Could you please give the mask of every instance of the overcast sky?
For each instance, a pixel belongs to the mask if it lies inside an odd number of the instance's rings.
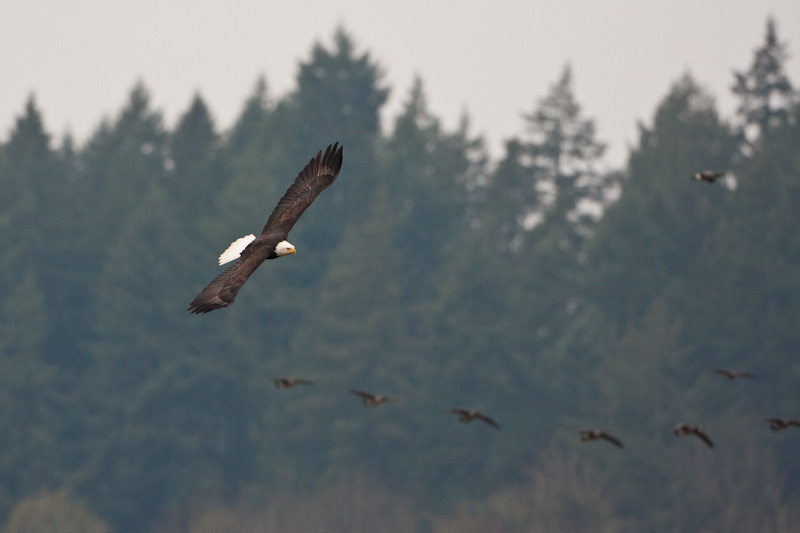
[[[392,91],[383,126],[389,128],[417,73],[423,81],[431,110],[451,130],[464,110],[471,117],[474,133],[483,133],[496,156],[504,140],[523,132],[522,113],[530,112],[559,76],[566,62],[573,66],[574,89],[585,116],[596,120],[599,139],[609,144],[608,162],[620,166],[636,136],[636,122],[647,122],[673,82],[688,70],[715,96],[721,113],[729,116],[735,109],[729,90],[734,71],[749,68],[755,49],[763,43],[767,16],[777,20],[779,38],[790,45],[787,70],[796,87],[800,86],[800,0],[677,0],[654,2],[631,0],[491,1],[409,0],[390,2],[375,0],[293,0],[282,2],[231,0],[138,0],[134,2],[99,0],[0,0],[0,140],[5,141],[31,92],[42,110],[48,131],[58,139],[68,130],[82,143],[105,116],[113,117],[121,110],[134,84],[141,79],[150,91],[155,108],[163,111],[169,128],[188,107],[193,94],[199,91],[211,109],[219,131],[231,127],[260,74],[265,76],[273,99],[293,89],[299,61],[308,59],[315,41],[331,48],[334,29],[341,24],[355,40],[359,52],[367,51],[384,70],[384,82]]]

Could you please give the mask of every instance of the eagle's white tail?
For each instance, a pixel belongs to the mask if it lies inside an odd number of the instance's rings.
[[[219,266],[239,258],[242,252],[250,243],[256,239],[255,235],[249,234],[234,241],[219,257]]]

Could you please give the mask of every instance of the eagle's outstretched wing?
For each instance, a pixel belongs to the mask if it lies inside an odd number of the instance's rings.
[[[336,143],[328,146],[323,155],[321,150],[303,169],[275,207],[259,237],[251,235],[238,239],[220,256],[220,264],[237,259],[239,260],[221,273],[197,295],[187,309],[192,313],[205,313],[232,305],[241,287],[264,260],[274,258],[277,244],[286,239],[288,233],[302,214],[323,190],[332,184],[342,167],[343,148]]]
[[[331,185],[337,177],[342,165],[343,157],[343,147],[338,147],[338,142],[327,147],[324,154],[320,151],[299,174],[281,199],[269,217],[262,234],[277,230],[287,235],[302,214],[321,192]]]

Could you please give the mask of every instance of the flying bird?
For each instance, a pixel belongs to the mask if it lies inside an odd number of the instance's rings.
[[[476,410],[459,408],[452,408],[448,412],[460,415],[459,422],[468,423],[473,420],[478,419],[499,430],[499,425],[491,418]]]
[[[800,427],[800,422],[796,419],[770,418],[765,419],[770,423],[770,428],[774,431],[778,431],[786,429],[792,426]]]
[[[724,172],[716,172],[712,170],[705,170],[705,171],[693,174],[691,178],[695,180],[702,181],[706,182],[710,184],[715,182],[718,179],[723,177],[728,173]]]
[[[690,435],[694,435],[701,439],[705,444],[712,448],[714,447],[713,443],[707,435],[697,426],[693,426],[683,423],[679,423],[674,427],[673,432],[675,435],[680,437]]]
[[[732,380],[738,378],[745,378],[756,379],[757,376],[751,373],[743,371],[739,371],[722,368],[711,368],[710,370],[714,373],[719,374],[723,376],[728,380]]]
[[[306,166],[299,174],[274,209],[261,233],[257,237],[251,234],[236,240],[220,255],[219,265],[239,259],[220,274],[196,296],[187,309],[192,313],[205,313],[231,305],[241,288],[254,271],[266,260],[297,253],[295,247],[286,240],[290,231],[302,214],[321,192],[331,185],[337,177],[342,165],[343,149],[337,143],[328,146],[323,155],[321,151]]]
[[[282,389],[292,388],[296,385],[313,385],[313,381],[307,379],[297,378],[288,378],[283,377],[279,378],[274,378],[273,380],[277,388]]]
[[[623,447],[622,443],[616,438],[610,434],[605,431],[601,430],[593,429],[595,430],[580,430],[579,433],[581,441],[595,441],[600,439],[604,439],[610,442],[620,448],[624,448]]]
[[[358,396],[362,398],[364,405],[369,406],[377,406],[383,403],[387,403],[395,401],[394,399],[389,397],[378,394],[374,394],[354,389],[350,389],[351,393]]]

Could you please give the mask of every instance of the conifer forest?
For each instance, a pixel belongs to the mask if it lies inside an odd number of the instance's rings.
[[[649,118],[641,124],[624,168],[606,170],[603,143],[572,91],[577,72],[568,65],[519,120],[519,135],[506,140],[500,157],[490,155],[484,138],[471,132],[469,117],[449,130],[428,106],[423,78],[416,78],[396,116],[380,119],[390,91],[374,58],[342,27],[300,61],[293,90],[279,97],[270,92],[268,77],[258,78],[233,127],[221,132],[199,92],[169,129],[144,80],[133,86],[118,112],[101,121],[85,142],[49,133],[46,110],[32,93],[0,145],[0,532],[172,533],[358,531],[453,533],[587,531],[796,531],[800,520],[800,104],[800,95],[783,67],[791,50],[770,19],[748,65],[730,65],[735,114],[721,117],[713,97],[689,73],[678,72]],[[304,213],[289,236],[298,254],[262,264],[228,308],[197,316],[186,311],[193,297],[221,271],[216,258],[233,240],[259,229],[308,159],[336,141],[345,148],[341,175]],[[393,399],[371,407],[350,389]]]

